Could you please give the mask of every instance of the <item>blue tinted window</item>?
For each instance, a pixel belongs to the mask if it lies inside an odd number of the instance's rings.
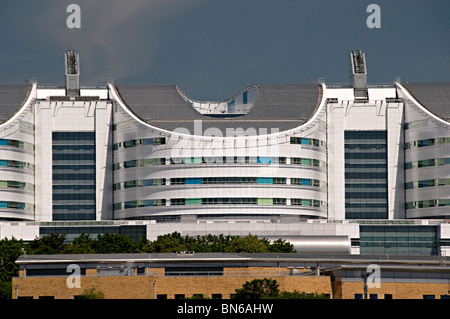
[[[268,164],[272,163],[272,157],[258,157],[257,159],[257,163]]]
[[[185,184],[200,184],[202,183],[201,178],[185,178]]]
[[[258,184],[273,184],[273,178],[258,178]]]

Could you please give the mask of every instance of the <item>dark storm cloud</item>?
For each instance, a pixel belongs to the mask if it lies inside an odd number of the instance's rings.
[[[327,83],[344,82],[348,80],[349,51],[360,48],[366,52],[370,82],[392,82],[397,75],[404,81],[450,81],[450,2],[446,0],[399,0],[395,1],[379,0],[304,1],[234,0],[221,1],[199,0],[75,0],[65,1],[51,0],[39,1],[2,1],[0,13],[0,41],[2,45],[0,64],[0,83],[17,83],[35,76],[40,83],[64,84],[63,53],[72,48],[80,53],[82,84],[103,84],[110,78],[123,83],[175,83],[194,98],[217,100],[229,97],[248,85],[256,83],[303,83],[323,77]],[[67,7],[72,2],[81,7],[81,29],[70,29],[66,27]],[[367,15],[366,8],[373,2],[381,7],[381,29],[369,29],[366,24]]]

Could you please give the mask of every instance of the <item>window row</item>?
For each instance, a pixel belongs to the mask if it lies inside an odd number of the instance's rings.
[[[10,160],[6,160],[0,159],[0,167],[17,168],[23,169],[34,170],[34,165],[30,163],[20,161]]]
[[[95,152],[93,153],[82,153],[62,154],[57,154],[53,153],[53,160],[56,161],[95,161],[96,157]]]
[[[426,119],[422,119],[424,120],[418,120],[406,123],[405,122],[404,128],[405,130],[418,128],[427,126],[429,125],[429,121]]]
[[[450,164],[450,158],[439,158],[437,159],[431,159],[415,161],[405,163],[405,169],[411,169],[416,168],[429,167],[445,165]]]
[[[136,147],[142,145],[161,145],[166,144],[166,139],[163,137],[160,137],[156,138],[147,138],[131,140],[117,143],[114,144],[113,149],[116,150],[127,148]]]
[[[441,138],[436,138],[419,140],[405,143],[405,149],[411,149],[423,147],[439,145],[443,145],[450,144],[450,137],[439,137]]]
[[[170,165],[185,164],[206,164],[210,163],[243,164],[287,164],[286,157],[250,157],[198,157],[176,158],[170,158]],[[144,159],[127,161],[114,164],[113,168],[116,170],[136,167],[160,165],[166,165],[166,161],[165,158],[151,158],[149,159]],[[290,158],[290,163],[294,165],[301,165],[319,167],[326,167],[326,162],[317,159],[307,158],[295,158]]]
[[[9,147],[13,147],[28,150],[33,151],[34,149],[34,145],[31,143],[21,141],[17,140],[4,139],[0,139],[0,147],[4,146]]]
[[[19,189],[30,190],[34,190],[34,185],[30,183],[15,181],[6,181],[2,180],[1,182],[0,180],[0,188],[10,188]]]
[[[441,186],[450,185],[450,178],[442,178],[440,179],[434,179],[418,181],[411,182],[405,183],[405,188],[408,189],[415,189],[419,188],[430,187]]]
[[[125,169],[129,168],[146,166],[165,165],[166,160],[164,159],[166,158],[151,158],[147,159],[144,159],[134,160],[117,163],[114,164],[113,168],[114,170]]]
[[[296,137],[290,137],[290,144],[295,144],[306,145],[322,147],[326,147],[326,143],[323,141],[316,139],[312,138]]]
[[[135,180],[122,182],[114,184],[113,189],[117,190],[140,187],[166,185],[166,180],[165,178],[161,178],[159,179],[155,179]]]
[[[53,175],[53,179],[54,181],[59,180],[66,181],[85,180],[95,180],[96,176],[95,173],[85,173],[87,174],[79,173],[73,174],[61,173],[63,174],[54,173]]]
[[[122,121],[124,122],[120,122],[113,125],[113,131],[120,130],[128,128],[130,128],[130,122],[128,121]]]
[[[283,177],[205,177],[201,178],[170,178],[170,185],[191,185],[189,184],[208,185],[233,184],[265,184],[286,185],[288,179]],[[159,179],[131,180],[114,184],[114,190],[118,190],[139,187],[166,185],[166,178],[161,178]],[[326,182],[314,179],[298,178],[290,178],[291,185],[311,186],[318,187],[326,187]]]
[[[114,206],[114,210],[119,210],[126,209],[143,207],[164,206],[166,205],[166,200],[164,199],[156,199],[152,200],[140,200],[130,201],[119,203],[115,203]]]
[[[67,151],[75,151],[79,152],[80,151],[91,152],[95,152],[95,145],[89,145],[69,144],[61,145],[55,144],[57,145],[53,145],[52,148],[55,151],[66,151],[66,153],[70,153]]]
[[[241,197],[237,198],[173,198],[169,201],[171,206],[207,205],[287,205],[287,198],[258,198],[254,197],[250,198]],[[119,203],[114,203],[114,210],[118,210],[143,207],[162,206],[166,206],[166,199],[155,199],[153,200],[138,200]],[[289,205],[312,207],[326,207],[326,202],[314,199],[292,198]]]
[[[9,201],[0,201],[0,209],[2,208],[15,209],[19,209],[29,211],[34,211],[34,205],[32,204],[19,202]]]
[[[65,201],[74,200],[80,200],[78,201],[85,200],[95,200],[96,198],[96,194],[91,192],[92,193],[70,193],[58,194],[54,193],[53,196],[53,200],[61,200]]]
[[[223,163],[248,164],[286,164],[286,157],[271,157],[249,156],[244,156],[240,157],[238,156],[234,156],[226,157],[219,156],[215,157],[187,157],[171,158],[170,161],[171,164],[196,164],[219,163]]]
[[[60,131],[61,132],[56,131],[52,133],[52,137],[53,141],[95,141],[95,132],[93,131],[82,131],[78,132]]]
[[[433,199],[431,200],[427,200],[410,202],[406,203],[406,209],[428,208],[431,207],[450,206],[450,199]]]

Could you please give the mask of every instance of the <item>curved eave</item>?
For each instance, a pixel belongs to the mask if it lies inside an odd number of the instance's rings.
[[[450,83],[409,83],[405,84],[395,83],[411,101],[415,103],[415,105],[430,116],[439,121],[448,125],[450,124]]]
[[[312,85],[308,84],[300,85],[261,85],[256,103],[248,114],[230,118],[217,118],[201,114],[189,105],[181,95],[175,85],[146,86],[142,85],[128,85],[128,91],[124,86],[120,89],[115,85],[109,84],[112,95],[133,119],[151,128],[171,134],[175,132],[189,132],[189,134],[179,134],[183,135],[196,135],[195,122],[201,123],[202,132],[210,128],[218,129],[223,133],[223,138],[227,129],[242,129],[246,132],[250,129],[255,129],[257,135],[261,136],[270,135],[274,132],[285,132],[297,129],[312,122],[324,105],[324,95],[325,85]],[[146,104],[149,99],[149,94],[146,89],[155,91],[160,90],[161,95],[155,95],[151,106]],[[132,97],[136,103],[130,102],[130,97],[133,93],[137,96]],[[154,108],[149,112],[148,108]],[[301,98],[306,96],[306,100]]]
[[[36,84],[19,84],[15,85],[0,85],[0,125],[7,125],[16,119],[19,114],[27,107],[35,95],[36,88]]]

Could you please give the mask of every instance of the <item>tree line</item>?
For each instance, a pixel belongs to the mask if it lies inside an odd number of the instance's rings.
[[[11,298],[11,287],[12,278],[18,275],[19,268],[15,262],[22,254],[36,255],[41,254],[80,254],[133,253],[171,253],[179,251],[210,252],[241,253],[290,253],[295,252],[293,245],[282,239],[272,241],[252,235],[242,237],[238,236],[211,235],[195,236],[182,236],[178,231],[172,233],[159,236],[153,242],[144,237],[136,241],[123,234],[108,233],[100,234],[95,239],[86,234],[82,234],[71,242],[67,242],[65,234],[54,233],[37,238],[30,242],[26,242],[13,238],[0,240],[0,299]]]

